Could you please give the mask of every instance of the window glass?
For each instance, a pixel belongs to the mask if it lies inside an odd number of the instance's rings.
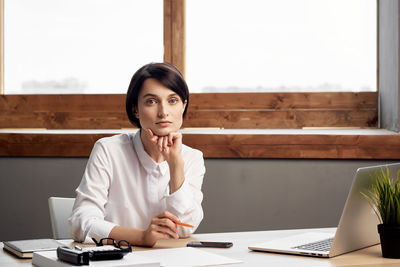
[[[150,62],[159,62],[163,60],[163,0],[157,0],[8,0],[4,0],[4,94],[66,94],[73,93],[82,94],[125,93],[134,72],[141,66]]]
[[[377,13],[376,0],[201,0],[187,0],[186,7],[187,33],[186,76],[191,92],[297,92],[368,91],[376,91],[377,77]]]

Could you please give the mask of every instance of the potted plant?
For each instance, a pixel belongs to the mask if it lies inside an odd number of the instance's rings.
[[[400,190],[399,179],[400,169],[397,173],[396,179],[392,179],[390,176],[390,172],[387,166],[385,171],[382,167],[380,172],[375,173],[376,182],[375,182],[366,193],[362,193],[372,206],[381,223],[378,226],[378,230],[381,242],[382,256],[388,258],[400,258]]]

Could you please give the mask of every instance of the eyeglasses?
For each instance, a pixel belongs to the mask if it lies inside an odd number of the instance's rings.
[[[115,247],[120,249],[125,252],[132,252],[132,250],[131,246],[129,242],[125,240],[121,240],[117,242],[112,238],[103,238],[98,241],[94,238],[91,239],[95,242],[95,243],[97,247],[109,244],[109,242],[112,242],[112,245]],[[128,247],[126,248],[123,247]]]

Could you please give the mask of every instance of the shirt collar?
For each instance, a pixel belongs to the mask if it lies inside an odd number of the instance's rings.
[[[140,162],[143,167],[145,168],[146,172],[150,174],[156,171],[157,172],[163,176],[165,175],[168,169],[168,165],[166,161],[165,161],[158,163],[153,160],[150,156],[144,149],[142,141],[140,136],[141,130],[138,130],[133,138],[133,143]]]

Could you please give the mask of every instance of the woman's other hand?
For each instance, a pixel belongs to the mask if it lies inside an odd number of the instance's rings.
[[[176,216],[167,211],[163,212],[152,219],[150,224],[148,228],[143,232],[142,244],[146,246],[154,246],[158,240],[163,239],[169,239],[173,238],[175,239],[179,238],[177,231],[177,226],[174,222],[179,220]]]

